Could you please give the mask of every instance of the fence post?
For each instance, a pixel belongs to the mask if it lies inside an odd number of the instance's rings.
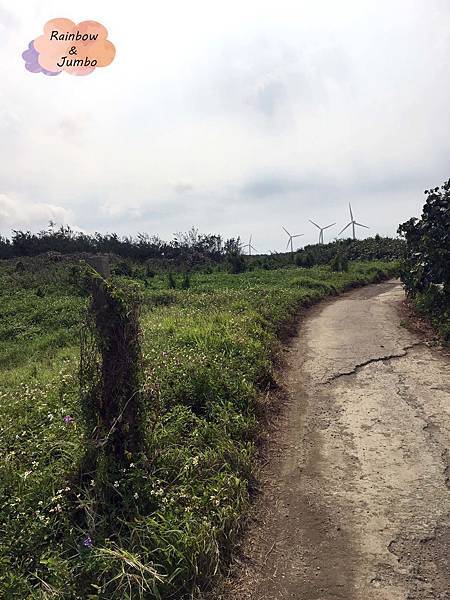
[[[90,280],[91,300],[89,310],[88,325],[91,332],[90,340],[94,340],[94,349],[87,352],[82,348],[82,355],[88,356],[81,364],[80,379],[83,391],[82,401],[88,433],[91,443],[88,454],[95,464],[102,457],[114,469],[128,460],[133,454],[142,452],[145,446],[144,417],[142,404],[143,400],[140,386],[141,360],[140,333],[138,316],[139,310],[139,300],[137,291],[105,279],[109,274],[109,257],[92,257],[88,262],[103,278],[93,275]]]
[[[110,263],[109,256],[101,255],[92,255],[86,259],[86,262],[95,270],[105,279],[108,279],[111,275]]]

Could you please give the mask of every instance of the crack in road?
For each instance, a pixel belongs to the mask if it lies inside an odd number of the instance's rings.
[[[385,283],[366,291],[358,291],[312,311],[302,325],[302,334],[290,346],[283,379],[288,398],[268,445],[269,451],[258,508],[241,548],[243,560],[224,595],[215,596],[213,600],[259,600],[266,598],[285,600],[311,600],[321,598],[332,600],[450,600],[450,514],[449,503],[450,475],[450,418],[448,401],[450,357],[446,353],[433,351],[428,343],[400,325],[399,309],[405,295],[399,284]],[[369,368],[357,375],[364,367],[377,362],[385,363],[380,367]]]
[[[445,465],[446,465],[444,471],[444,476],[445,484],[448,490],[450,491],[450,452],[448,448],[447,448],[443,451],[442,455],[442,459]]]
[[[390,360],[400,358],[407,356],[409,350],[418,346],[427,345],[426,342],[420,341],[407,346],[401,349],[400,353],[385,355],[381,357],[373,358],[367,360],[361,363],[359,363],[349,371],[343,372],[338,373],[333,375],[329,378],[321,383],[323,385],[327,385],[333,382],[342,377],[349,376],[356,374],[363,368],[371,364]]]

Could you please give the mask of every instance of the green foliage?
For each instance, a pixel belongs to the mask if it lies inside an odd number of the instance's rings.
[[[298,267],[307,268],[311,268],[314,264],[314,257],[312,253],[308,251],[298,253],[297,254],[295,258],[295,262]]]
[[[331,260],[329,264],[332,271],[337,272],[344,272],[348,271],[349,262],[347,256],[343,251],[338,250],[335,256]]]
[[[172,272],[170,271],[167,276],[167,280],[168,288],[171,289],[176,289],[176,281],[174,276]]]
[[[133,275],[133,269],[132,264],[126,261],[120,261],[114,266],[112,270],[115,275],[118,275],[132,277]]]
[[[344,255],[351,261],[360,260],[364,261],[373,260],[382,260],[389,261],[401,259],[405,251],[405,244],[403,240],[390,238],[385,238],[377,235],[373,238],[367,238],[363,240],[343,239],[327,244],[320,244],[307,246],[303,249],[297,252],[296,259],[296,263],[300,266],[310,266],[324,264],[328,264],[337,254]]]
[[[85,293],[70,282],[70,271],[57,263],[44,265],[34,259],[18,271],[12,263],[4,263],[0,269],[0,302],[1,306],[0,317],[0,368],[8,368],[33,361],[35,357],[46,353],[50,358],[61,348],[76,341],[79,333],[79,325],[85,300]]]
[[[229,272],[233,274],[237,274],[245,272],[246,268],[246,263],[243,255],[239,252],[234,252],[229,254],[227,260],[227,268]]]
[[[87,322],[87,328],[81,350],[80,378],[81,384],[81,406],[87,431],[86,454],[81,470],[82,478],[88,470],[89,478],[97,478],[100,463],[103,478],[111,480],[130,455],[145,452],[145,419],[143,394],[140,388],[141,368],[140,336],[138,318],[140,299],[139,291],[133,282],[116,282],[103,280],[97,273],[92,272],[90,284],[92,293]]]
[[[183,277],[182,283],[181,288],[182,286],[182,289],[186,290],[190,288],[190,278],[189,273],[186,272]]]
[[[239,239],[232,238],[225,240],[219,235],[201,234],[194,228],[184,233],[178,233],[172,241],[166,242],[155,236],[140,234],[135,237],[120,237],[116,234],[101,234],[97,232],[93,235],[73,231],[69,226],[62,226],[57,230],[51,222],[48,228],[37,233],[13,230],[11,240],[0,235],[0,260],[16,257],[32,257],[46,254],[57,259],[66,256],[74,256],[81,253],[88,254],[107,254],[121,257],[122,261],[117,267],[116,274],[130,276],[129,268],[133,268],[129,261],[154,261],[165,266],[166,270],[169,265],[191,268],[195,265],[205,267],[224,262],[229,254],[240,253]]]
[[[262,409],[261,393],[273,379],[273,360],[277,354],[277,336],[302,306],[307,306],[326,296],[394,274],[397,265],[377,262],[350,264],[348,272],[333,273],[328,266],[307,269],[255,270],[240,274],[219,273],[190,275],[190,291],[168,289],[166,275],[155,275],[150,289],[139,279],[133,284],[142,296],[140,390],[150,401],[146,404],[145,457],[135,452],[118,468],[115,480],[93,473],[93,478],[73,476],[84,457],[86,438],[79,384],[79,347],[76,333],[81,326],[87,298],[66,279],[66,270],[55,263],[42,299],[34,292],[43,281],[37,272],[33,288],[25,259],[25,273],[17,274],[9,263],[0,263],[1,299],[8,315],[0,317],[1,332],[8,332],[8,343],[0,345],[0,361],[3,366],[0,400],[0,524],[0,588],[2,597],[13,600],[53,598],[110,600],[114,599],[187,598],[214,582],[215,575],[226,565],[248,503],[255,438]],[[129,309],[129,278],[116,276],[111,281],[117,291],[119,316]],[[41,342],[44,337],[66,331],[59,348]],[[99,487],[109,486],[108,515],[99,502]]]
[[[298,267],[305,268],[322,265],[328,265],[337,253],[345,254],[349,261],[368,261],[372,260],[391,261],[399,260],[405,255],[406,247],[405,241],[401,239],[395,239],[376,235],[375,237],[362,240],[354,240],[350,238],[337,240],[327,244],[315,244],[306,246],[295,253],[294,262]],[[251,256],[243,257],[247,269],[262,268],[269,270],[292,266],[292,256],[290,252],[283,253],[273,253],[269,255]]]
[[[153,278],[155,277],[156,273],[151,267],[148,263],[146,266],[146,277],[149,278]]]
[[[408,293],[413,299],[421,312],[431,317],[432,321],[441,331],[445,339],[450,339],[449,331],[450,327],[450,179],[439,189],[438,187],[426,192],[427,198],[420,220],[413,218],[399,226],[398,232],[405,237],[407,245],[407,254],[402,266],[401,276]]]

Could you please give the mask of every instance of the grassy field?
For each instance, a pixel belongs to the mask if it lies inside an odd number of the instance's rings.
[[[144,297],[141,316],[144,361],[143,388],[148,396],[148,433],[149,457],[145,465],[131,457],[128,465],[111,485],[111,494],[134,508],[132,520],[111,504],[109,518],[115,529],[105,533],[105,516],[96,511],[95,480],[81,485],[75,476],[83,452],[84,430],[79,401],[78,367],[80,330],[88,299],[77,287],[73,270],[58,264],[47,266],[30,261],[19,269],[9,262],[0,264],[0,298],[2,309],[0,320],[0,450],[3,459],[0,468],[0,597],[8,599],[66,598],[74,599],[191,598],[212,581],[226,563],[247,507],[258,426],[264,407],[264,391],[273,381],[273,366],[282,329],[301,308],[356,285],[362,285],[396,273],[397,263],[351,263],[349,272],[333,273],[327,266],[308,269],[259,270],[236,275],[221,273],[192,276],[188,290],[168,289],[166,277],[158,276],[139,283]]]

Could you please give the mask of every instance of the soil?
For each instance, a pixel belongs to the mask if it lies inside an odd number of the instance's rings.
[[[266,463],[260,474],[260,494],[228,581],[213,597],[218,600],[450,600],[450,356],[427,342],[422,331],[404,328],[404,293],[398,281],[390,281],[351,292],[312,309],[285,350],[286,364],[283,374],[287,397],[271,436]]]

